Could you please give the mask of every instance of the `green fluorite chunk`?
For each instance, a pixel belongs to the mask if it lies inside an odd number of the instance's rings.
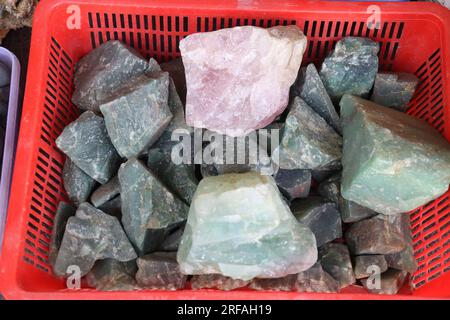
[[[343,121],[344,146],[343,151],[343,168],[341,192],[344,198],[381,213],[391,214],[409,211],[428,202],[447,191],[450,180],[450,145],[439,133],[425,123],[393,109],[380,106],[372,102],[350,95],[345,95],[341,101],[341,114]]]
[[[303,271],[314,265],[317,259],[317,249],[314,235],[310,229],[296,220],[282,199],[273,178],[253,172],[238,174],[228,174],[205,178],[200,182],[192,202],[186,227],[179,247],[177,259],[182,272],[188,274],[220,274],[236,279],[249,280],[255,277],[276,278]]]

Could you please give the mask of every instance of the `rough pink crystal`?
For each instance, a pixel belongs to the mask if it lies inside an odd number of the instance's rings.
[[[188,125],[201,128],[205,128],[231,136],[241,136],[270,124],[287,107],[289,95],[289,89],[295,80],[306,48],[306,38],[300,29],[295,26],[278,26],[267,29],[249,26],[244,26],[203,33],[193,34],[180,41],[180,49],[185,68],[187,87],[186,110],[186,120]]]

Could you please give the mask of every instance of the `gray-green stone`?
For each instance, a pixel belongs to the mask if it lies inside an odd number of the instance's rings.
[[[450,144],[436,131],[427,124],[406,114],[390,108],[380,106],[370,101],[349,95],[345,95],[341,101],[341,115],[343,122],[344,141],[343,154],[343,167],[341,191],[344,198],[381,213],[392,214],[409,211],[434,199],[448,190],[450,179]]]
[[[380,287],[376,289],[375,277],[364,279],[361,281],[363,285],[370,293],[381,294],[388,294],[392,295],[397,293],[402,287],[405,282],[406,277],[408,272],[392,269],[388,269],[387,271],[381,274],[380,281]]]
[[[115,217],[116,217],[120,222],[122,218],[121,203],[121,199],[120,195],[118,196],[117,196],[113,199],[108,201],[97,208],[108,214]]]
[[[172,290],[183,289],[187,280],[187,276],[181,273],[179,266],[176,260],[176,252],[156,252],[137,259],[138,271],[136,275],[136,281],[143,288],[155,290]]]
[[[76,209],[69,204],[62,201],[58,204],[58,207],[54,218],[52,230],[51,237],[49,245],[49,251],[48,260],[50,265],[54,266],[61,244],[64,234],[66,227],[67,222],[70,217],[75,215]]]
[[[238,280],[223,276],[219,274],[207,274],[203,275],[194,275],[190,281],[192,290],[205,289],[215,289],[227,291],[247,286],[249,283],[249,281]]]
[[[413,96],[417,86],[419,79],[412,74],[405,73],[401,73],[379,72],[376,76],[371,100],[380,105],[394,108],[401,111],[405,111],[409,102]]]
[[[81,277],[86,275],[93,266],[95,261],[110,258],[120,261],[128,261],[137,258],[136,254],[117,218],[108,215],[97,209],[88,203],[82,203],[78,208],[75,216],[69,218],[66,225],[66,229],[54,267],[54,273],[58,276],[64,277],[71,274],[67,268],[71,266],[77,266],[80,270]]]
[[[112,142],[121,156],[128,158],[135,157],[145,152],[160,137],[164,130],[168,125],[173,116],[168,106],[169,88],[169,80],[168,73],[164,72],[153,73],[151,77],[144,75],[137,76],[129,80],[125,85],[118,89],[113,98],[106,103],[101,105],[100,109],[105,118],[105,122],[107,130]]]
[[[125,262],[121,262],[113,259],[105,259],[96,262],[94,266],[86,276],[87,283],[89,286],[101,291],[129,291],[139,289],[134,278],[137,271],[137,266],[135,260]]]
[[[67,157],[64,164],[63,171],[63,178],[64,188],[70,200],[77,206],[82,202],[86,202],[97,185],[97,182],[72,162],[69,157]]]
[[[160,245],[166,234],[167,228],[172,228],[186,219],[188,211],[186,204],[173,195],[145,165],[139,160],[132,158],[120,167],[118,175],[121,189],[122,213],[122,222],[125,230],[129,238],[139,255],[147,253]]]
[[[298,221],[304,224],[311,229],[315,236],[317,245],[319,247],[338,238],[342,238],[342,226],[340,214],[335,203],[318,196],[313,196],[306,199],[299,199],[294,201],[290,207],[292,212]]]
[[[320,76],[327,91],[334,102],[338,103],[341,97],[345,94],[352,94],[366,97],[369,93],[373,85],[376,74],[378,70],[378,59],[377,54],[379,50],[378,43],[367,38],[351,37],[346,37],[337,42],[335,49],[325,58],[320,71]]]
[[[254,172],[240,174],[229,174],[204,178],[200,182],[191,204],[188,219],[178,252],[177,259],[183,272],[187,274],[221,274],[235,279],[248,280],[256,277],[277,278],[303,271],[312,266],[317,261],[317,249],[314,235],[309,228],[297,221],[283,200],[272,176],[264,176]]]
[[[337,173],[320,183],[317,190],[320,195],[334,202],[338,205],[341,215],[342,221],[346,223],[350,223],[359,221],[379,214],[354,202],[344,199],[341,194],[341,173]]]
[[[103,184],[109,181],[116,173],[121,161],[120,157],[117,153],[110,139],[106,130],[104,119],[91,111],[87,111],[83,113],[74,121],[67,126],[56,140],[56,144],[74,163],[78,167],[95,180]]]
[[[185,228],[185,222],[178,227],[174,230],[170,232],[164,240],[159,248],[159,250],[164,251],[177,251]]]
[[[330,126],[299,97],[295,97],[290,106],[290,110],[286,120],[282,135],[280,146],[274,150],[274,154],[271,158],[278,164],[281,169],[339,169],[340,167],[342,140],[341,136],[334,131]]]
[[[329,243],[319,248],[319,260],[321,264],[323,269],[333,277],[339,284],[339,288],[343,288],[355,283],[356,279],[354,274],[351,260],[349,251],[346,245],[338,243]]]
[[[306,198],[309,194],[311,186],[311,174],[310,170],[295,169],[291,170],[279,169],[274,176],[275,181],[278,187],[283,194],[290,200],[301,198]]]
[[[93,192],[91,196],[91,202],[95,207],[99,207],[103,205],[117,196],[120,192],[120,186],[119,181],[117,176],[116,176],[106,183],[102,185]]]
[[[108,41],[86,55],[77,63],[74,78],[75,89],[72,98],[73,103],[83,110],[100,111],[99,106],[105,102],[116,92],[117,88],[126,83],[130,77],[143,73],[146,69],[148,65],[147,61],[143,59],[139,53],[133,49],[125,45],[118,41]]]
[[[388,265],[384,256],[382,255],[361,255],[354,258],[354,272],[356,279],[366,278],[372,275],[380,274],[384,272],[388,269]]]
[[[330,274],[323,270],[321,265],[318,261],[316,264],[307,270],[302,272],[297,275],[295,290],[299,292],[309,292],[330,293],[339,292],[339,282],[334,279]]]
[[[293,92],[295,96],[299,96],[333,128],[339,133],[341,132],[340,120],[335,108],[324,86],[316,68],[312,62],[307,67],[303,67],[300,69],[298,79],[293,88]]]

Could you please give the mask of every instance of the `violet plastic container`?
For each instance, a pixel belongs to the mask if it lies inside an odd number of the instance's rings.
[[[20,72],[20,65],[16,56],[8,50],[0,46],[0,61],[11,69],[10,88],[8,104],[7,119],[6,130],[5,134],[4,147],[0,181],[0,252],[1,250],[6,219],[12,174],[14,163],[16,145],[17,141],[18,125],[18,101]]]

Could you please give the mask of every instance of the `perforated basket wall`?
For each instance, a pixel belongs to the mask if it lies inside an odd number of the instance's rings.
[[[381,21],[378,28],[370,28],[367,22],[372,12],[367,13],[368,3],[309,2],[289,1],[248,1],[240,5],[219,1],[208,3],[204,1],[136,1],[51,1],[40,2],[35,16],[25,99],[5,238],[0,265],[0,291],[8,298],[181,298],[222,298],[242,299],[351,298],[388,298],[367,294],[362,288],[352,287],[339,294],[319,294],[256,292],[248,290],[230,292],[185,290],[176,292],[146,291],[111,293],[85,289],[75,291],[66,289],[65,282],[52,276],[48,261],[48,245],[57,204],[62,199],[66,199],[61,178],[64,157],[55,145],[55,140],[65,126],[78,116],[78,112],[71,102],[72,84],[75,63],[85,54],[105,41],[112,39],[120,40],[139,50],[146,58],[153,57],[162,63],[180,55],[178,44],[188,34],[242,25],[251,25],[263,27],[294,24],[300,27],[308,37],[308,46],[303,63],[320,62],[342,37],[352,35],[372,38],[380,43],[380,69],[411,72],[420,77],[421,83],[408,109],[408,113],[427,122],[449,139],[450,67],[450,14],[438,5],[419,3],[380,3]],[[420,268],[411,280],[418,289],[414,291],[404,288],[396,298],[412,298],[426,296],[450,296],[450,207],[448,193],[411,213],[411,226],[414,238],[414,249]]]

